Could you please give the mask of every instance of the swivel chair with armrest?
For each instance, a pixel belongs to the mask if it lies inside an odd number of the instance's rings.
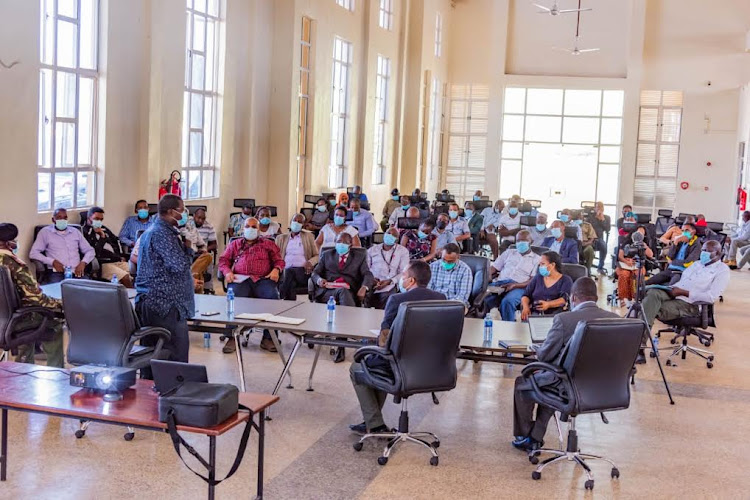
[[[574,282],[581,278],[589,275],[588,269],[585,266],[578,264],[562,263],[561,273],[570,277]]]
[[[0,357],[0,361],[6,360],[9,352],[16,354],[19,346],[46,340],[51,340],[54,333],[51,323],[55,317],[54,312],[47,308],[35,306],[22,307],[20,298],[11,277],[10,271],[5,266],[0,266],[0,349],[4,350]]]
[[[393,324],[386,347],[368,346],[360,348],[355,352],[354,359],[362,367],[354,375],[356,381],[393,395],[395,404],[401,404],[398,431],[372,434],[367,434],[352,446],[357,451],[361,451],[366,440],[373,438],[389,438],[378,464],[385,465],[393,448],[400,442],[407,441],[423,445],[431,451],[430,465],[437,466],[439,461],[437,452],[440,442],[437,436],[428,432],[410,432],[407,400],[412,395],[452,390],[456,385],[457,378],[456,359],[464,322],[463,305],[455,301],[422,301],[401,303]]]
[[[673,351],[668,357],[666,361],[667,366],[677,366],[673,362],[671,358],[681,353],[681,359],[686,359],[687,353],[692,353],[706,360],[706,365],[709,369],[713,367],[714,356],[713,352],[688,345],[688,337],[694,334],[704,346],[708,347],[714,342],[714,334],[704,330],[709,327],[716,327],[714,315],[714,305],[707,302],[697,302],[695,303],[699,308],[699,314],[696,316],[689,316],[671,320],[661,321],[671,328],[658,330],[655,336],[659,338],[663,332],[671,332],[676,335],[670,340],[670,344],[676,344],[682,338],[681,344],[673,349]],[[651,357],[656,356],[651,351]],[[670,346],[664,349],[672,349]]]
[[[490,260],[484,256],[474,255],[462,254],[459,259],[469,266],[472,272],[473,280],[469,298],[469,308],[466,315],[472,317],[482,317],[484,314],[484,299],[486,297],[491,275]]]
[[[621,473],[613,461],[600,456],[583,453],[579,450],[575,419],[579,415],[599,412],[604,423],[608,422],[603,412],[628,409],[630,400],[630,382],[645,326],[641,319],[598,319],[579,323],[574,334],[566,346],[562,366],[537,361],[524,367],[521,375],[531,382],[533,398],[537,404],[546,406],[560,413],[560,419],[569,424],[566,450],[543,448],[532,452],[531,461],[535,464],[539,454],[546,453],[554,455],[541,462],[532,474],[532,479],[541,479],[541,472],[548,465],[563,460],[571,461],[583,468],[587,478],[585,489],[594,489],[593,473],[585,460],[604,460],[612,466],[611,477],[617,479]]]
[[[85,280],[65,280],[61,286],[63,304],[68,331],[70,336],[67,353],[67,361],[73,365],[92,365],[123,367],[137,370],[149,367],[151,359],[166,359],[170,353],[162,348],[164,343],[172,336],[168,330],[158,327],[142,327],[128,297],[127,290],[123,285],[106,282],[100,282]],[[75,433],[77,438],[83,438],[89,421],[81,421],[80,429]],[[130,426],[124,437],[128,441],[133,439],[135,432]],[[148,341],[148,345],[143,344],[144,339]]]

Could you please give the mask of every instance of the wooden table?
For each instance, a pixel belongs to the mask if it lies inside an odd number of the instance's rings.
[[[0,480],[5,482],[8,462],[8,410],[14,410],[123,426],[128,426],[148,430],[166,432],[168,424],[158,421],[158,396],[152,389],[153,381],[138,379],[134,387],[123,391],[123,400],[115,402],[104,402],[100,394],[93,391],[70,386],[68,370],[11,362],[1,362],[0,367],[0,405],[2,415],[0,425]],[[264,424],[267,409],[279,400],[278,396],[240,392],[239,403],[249,408],[249,413],[242,411],[218,425],[210,428],[198,428],[178,425],[177,430],[209,436],[209,477],[215,480],[216,450],[216,438],[237,426],[249,420],[258,433],[258,465],[257,498],[262,498],[263,492],[264,448],[265,431]],[[214,499],[214,486],[208,485],[208,499]],[[253,418],[257,413],[258,421]]]

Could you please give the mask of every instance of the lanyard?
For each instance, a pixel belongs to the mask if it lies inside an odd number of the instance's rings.
[[[383,260],[386,264],[388,268],[388,274],[391,275],[392,273],[391,268],[391,264],[393,260],[395,257],[395,244],[394,246],[391,251],[393,251],[392,252],[390,260],[386,260],[385,254],[383,250],[383,247],[381,246],[380,252]]]

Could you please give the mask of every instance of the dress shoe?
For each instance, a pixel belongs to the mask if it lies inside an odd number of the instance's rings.
[[[345,359],[345,349],[341,347],[340,347],[336,349],[336,351],[335,356],[333,360],[334,363],[340,363],[344,361]]]
[[[263,338],[260,343],[260,345],[259,345],[261,349],[266,351],[275,353],[277,350],[273,342],[270,338]]]
[[[362,422],[358,424],[353,424],[349,425],[350,430],[353,432],[363,435],[367,433],[366,422]]]
[[[639,350],[639,352],[635,362],[635,364],[644,364],[646,363],[646,359],[645,354],[643,350]]]
[[[543,447],[544,442],[537,441],[530,437],[525,437],[520,440],[515,440],[511,443],[515,448],[524,451],[529,452],[537,450]]]
[[[223,353],[227,354],[235,352],[237,347],[236,345],[236,341],[234,337],[230,338],[229,338],[223,347],[222,350]]]

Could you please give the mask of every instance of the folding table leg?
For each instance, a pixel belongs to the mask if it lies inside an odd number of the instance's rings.
[[[279,333],[278,330],[269,330],[270,335],[275,347],[276,348],[283,365],[287,364],[286,363],[286,359],[283,353],[280,342],[278,336]],[[292,375],[290,370],[288,374],[289,379],[288,384],[286,387],[288,389],[293,389],[292,380]]]
[[[215,496],[215,486],[213,483],[216,477],[216,436],[209,436],[209,479],[211,482],[209,483],[208,496],[209,500],[214,500]]]
[[[302,343],[302,336],[297,336],[296,343],[294,345],[280,376],[272,393],[273,395],[277,394],[279,389],[291,366]]]
[[[307,391],[311,392],[314,390],[312,386],[312,381],[319,357],[321,351],[322,345],[316,345],[316,350],[310,373],[308,379],[308,386]]]
[[[7,444],[8,410],[7,409],[2,409],[1,415],[0,446],[0,481],[6,481],[7,463],[8,459]]]
[[[240,388],[242,392],[246,392],[246,387],[245,372],[244,367],[242,350],[240,342],[242,331],[242,327],[238,327],[233,330],[233,334],[235,341],[236,349],[236,353],[239,371],[240,379]]]
[[[261,500],[263,497],[263,487],[264,465],[264,446],[265,430],[266,410],[262,410],[259,415],[258,432],[259,436],[258,441],[258,459],[257,482],[257,490],[256,499]]]

